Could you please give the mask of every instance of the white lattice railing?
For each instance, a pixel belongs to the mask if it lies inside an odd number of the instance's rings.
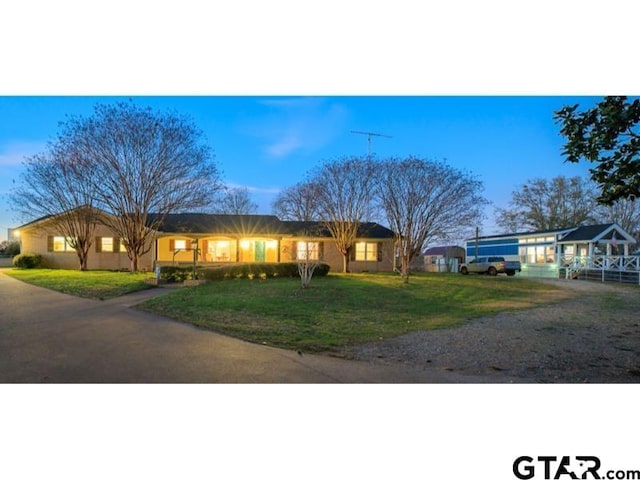
[[[586,269],[621,271],[640,272],[640,257],[636,256],[610,256],[598,255],[590,257],[588,256],[564,255],[559,257],[559,267],[577,271]]]

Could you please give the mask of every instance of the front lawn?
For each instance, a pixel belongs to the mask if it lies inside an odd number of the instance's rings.
[[[477,276],[464,276],[456,274],[425,274],[412,276],[410,284],[403,284],[398,276],[389,274],[333,274],[323,278],[314,278],[309,290],[301,290],[299,279],[247,280],[230,280],[214,282],[198,287],[181,289],[143,303],[138,308],[253,342],[303,351],[334,351],[343,346],[392,337],[418,330],[452,327],[472,318],[507,310],[520,309],[559,299],[562,293],[553,286],[520,278]]]
[[[61,292],[82,297],[100,299],[107,299],[152,287],[144,282],[144,278],[152,278],[154,274],[105,271],[89,271],[50,269],[8,269],[3,272],[22,281]]]

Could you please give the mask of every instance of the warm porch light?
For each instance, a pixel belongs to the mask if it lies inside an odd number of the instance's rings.
[[[250,248],[250,241],[248,240],[241,240],[240,243],[241,248],[244,250],[246,250]]]
[[[277,241],[275,240],[269,240],[265,242],[267,250],[268,249],[276,249],[277,247]]]

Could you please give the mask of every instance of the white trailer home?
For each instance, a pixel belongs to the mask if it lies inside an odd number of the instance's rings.
[[[629,253],[636,241],[630,234],[614,223],[591,225],[552,230],[525,232],[486,236],[466,240],[466,255],[468,260],[478,256],[502,256],[507,260],[519,260],[522,265],[521,276],[556,278],[585,278],[621,281],[640,284],[640,257]]]

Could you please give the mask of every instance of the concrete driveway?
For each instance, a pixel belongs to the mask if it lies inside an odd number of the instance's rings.
[[[490,382],[486,378],[461,376],[444,371],[419,369],[401,366],[382,366],[319,355],[299,355],[295,352],[248,343],[130,308],[134,304],[168,292],[164,289],[149,290],[105,301],[79,298],[23,283],[0,272],[0,383],[465,383]]]

